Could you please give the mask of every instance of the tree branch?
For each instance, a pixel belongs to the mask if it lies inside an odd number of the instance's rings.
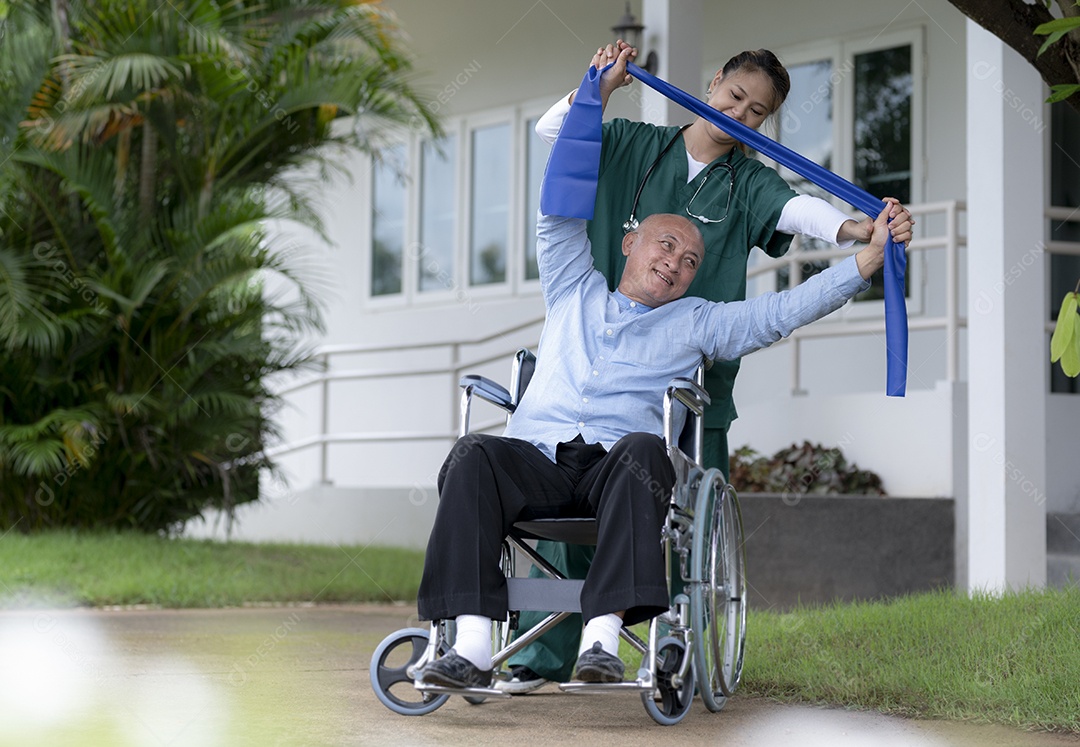
[[[953,6],[1015,50],[1036,68],[1043,80],[1049,85],[1072,84],[1080,83],[1080,76],[1072,60],[1080,60],[1080,47],[1070,34],[1065,36],[1037,57],[1038,50],[1045,40],[1045,36],[1035,36],[1034,28],[1055,18],[1040,1],[1030,5],[1022,0],[948,0]],[[1075,94],[1065,101],[1080,113],[1080,94]]]

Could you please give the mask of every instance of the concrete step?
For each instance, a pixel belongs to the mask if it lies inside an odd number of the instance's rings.
[[[344,487],[317,483],[295,491],[279,485],[264,485],[260,502],[237,506],[231,539],[258,542],[270,541],[327,544],[380,545],[423,550],[426,545],[438,503],[435,487],[402,488],[398,487],[374,488]],[[221,512],[207,511],[204,518],[187,522],[184,536],[225,540],[227,523]]]
[[[1047,513],[1047,553],[1080,555],[1080,514],[1070,513]]]

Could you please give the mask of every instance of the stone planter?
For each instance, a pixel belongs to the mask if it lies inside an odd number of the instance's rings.
[[[747,577],[751,609],[788,609],[800,603],[809,604],[890,597],[955,585],[955,515],[953,499],[897,498],[874,496],[834,496],[740,493],[747,558]]]

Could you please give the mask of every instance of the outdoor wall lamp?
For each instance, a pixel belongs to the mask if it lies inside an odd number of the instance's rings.
[[[621,39],[639,50],[639,54],[637,64],[643,69],[651,74],[656,74],[659,63],[655,50],[651,51],[644,58],[644,62],[641,62],[641,49],[640,45],[643,38],[644,25],[640,24],[631,11],[629,2],[627,1],[625,14],[612,29],[617,39]]]

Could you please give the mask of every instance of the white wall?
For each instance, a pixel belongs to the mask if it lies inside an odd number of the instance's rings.
[[[915,496],[952,495],[957,482],[952,457],[959,431],[952,425],[965,406],[956,387],[944,386],[943,333],[912,332],[907,398],[885,398],[884,341],[876,336],[804,343],[803,386],[810,396],[790,397],[787,345],[746,357],[735,391],[740,415],[730,435],[732,447],[747,443],[766,454],[803,439],[843,446],[849,459],[882,475],[891,494]],[[417,84],[429,92],[440,116],[453,117],[500,109],[523,117],[576,86],[595,47],[610,39],[610,26],[623,12],[623,2],[583,3],[576,0],[491,0],[445,3],[422,0],[387,0],[382,4],[399,15],[417,59]],[[921,28],[925,54],[923,201],[965,198],[964,95],[967,78],[963,16],[944,0],[899,5],[869,4],[852,0],[820,0],[783,6],[783,22],[777,22],[776,5],[704,2],[703,28],[708,28],[701,83],[731,55],[745,48],[769,47],[785,58],[823,39],[862,38]],[[333,248],[323,248],[311,237],[296,237],[326,276],[326,334],[315,342],[330,344],[415,344],[480,337],[539,316],[543,307],[536,288],[464,289],[441,300],[412,303],[367,299],[364,290],[368,282],[370,159],[358,155],[340,163],[348,173],[328,181],[321,200]],[[453,426],[452,380],[427,376],[381,384],[334,384],[331,427],[344,431],[448,430]],[[405,447],[395,443],[330,447],[330,474],[336,485],[396,486],[410,490],[419,482],[430,485],[449,443],[429,441]],[[1049,510],[1080,510],[1080,463],[1067,439],[1050,437],[1048,446]],[[945,302],[941,258],[913,259],[913,271],[923,284],[911,315],[941,314]],[[319,414],[314,389],[296,396],[280,420],[289,441],[317,433]],[[281,459],[293,478],[292,493],[306,489],[318,476],[318,450],[312,449]],[[1080,410],[1077,398],[1050,407],[1048,433],[1068,433]],[[634,87],[613,97],[609,115],[636,117]],[[384,367],[401,362],[358,357],[340,364],[345,367]],[[479,372],[506,381],[505,363],[483,365]],[[423,364],[443,352],[412,354],[408,359]],[[468,352],[479,357],[490,351],[489,345]],[[966,367],[961,330],[961,378]],[[959,308],[967,307],[963,281]]]
[[[740,416],[731,429],[729,440],[732,450],[747,443],[766,456],[803,439],[830,447],[840,447],[848,462],[877,473],[889,495],[901,497],[953,497],[953,433],[966,420],[966,398],[962,391],[942,382],[933,389],[909,392],[905,398],[886,397],[880,393],[865,393],[812,397],[778,394],[769,400],[740,406]]]
[[[235,522],[229,536],[226,516],[214,511],[206,519],[189,522],[184,532],[190,537],[220,540],[294,542],[301,543],[401,547],[420,550],[425,548],[437,505],[437,496],[433,490],[341,488],[318,485],[296,493],[270,484],[259,504],[245,504],[237,509]]]

